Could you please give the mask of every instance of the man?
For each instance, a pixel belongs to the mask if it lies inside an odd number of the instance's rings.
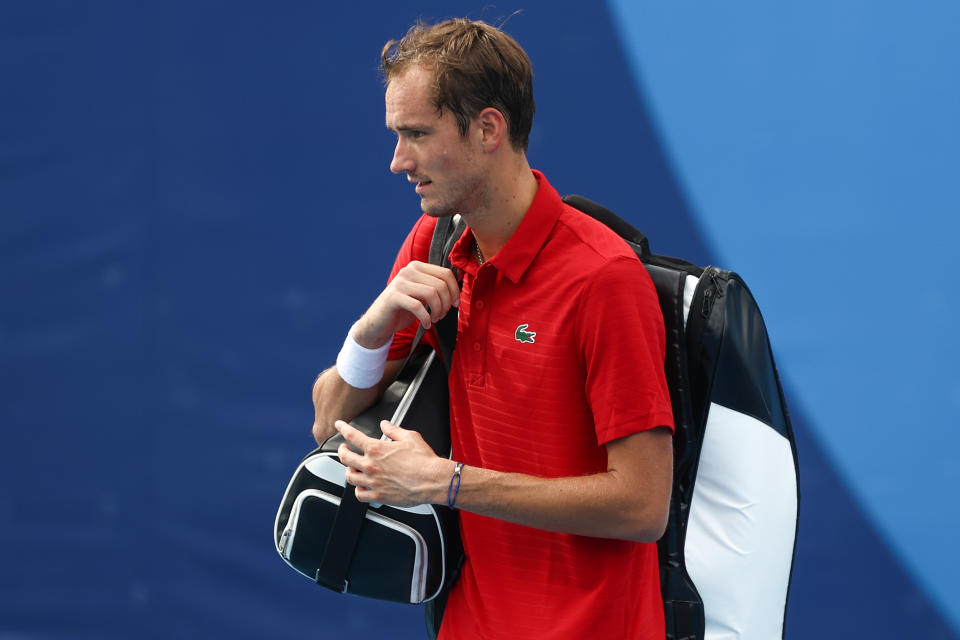
[[[563,203],[543,175],[530,169],[525,155],[534,109],[531,66],[525,52],[508,35],[479,21],[453,20],[432,26],[418,25],[382,50],[387,127],[398,136],[390,170],[405,174],[420,197],[423,213],[399,252],[389,284],[351,329],[335,366],[321,374],[314,385],[314,435],[319,443],[338,430],[362,455],[342,446],[339,454],[359,500],[404,506],[452,501],[460,511],[466,562],[446,606],[440,640],[478,638],[663,639],[664,632],[655,543],[666,526],[672,474],[672,416],[663,372],[664,330],[654,288],[644,269],[625,243],[606,227]],[[419,322],[427,329],[453,309],[458,313],[458,341],[449,377],[453,460],[438,457],[418,434],[385,422],[381,427],[391,441],[370,439],[345,423],[374,402],[399,372]],[[458,213],[469,226],[451,251],[451,261],[462,275],[462,287],[449,269],[425,263],[436,218]]]

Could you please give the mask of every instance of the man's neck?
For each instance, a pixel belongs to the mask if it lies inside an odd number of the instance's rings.
[[[538,184],[524,156],[521,155],[517,160],[490,181],[488,192],[488,204],[474,212],[463,214],[464,219],[471,230],[484,259],[489,260],[504,246],[522,221],[534,199],[538,189]]]

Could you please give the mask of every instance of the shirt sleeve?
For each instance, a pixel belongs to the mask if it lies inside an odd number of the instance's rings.
[[[598,443],[603,444],[621,437],[665,425],[673,430],[673,416],[664,370],[665,348],[665,329],[655,287],[642,263],[632,257],[619,256],[606,262],[584,285],[578,329],[586,375],[585,389],[594,419]]]
[[[428,262],[430,245],[436,224],[436,219],[423,215],[415,224],[401,246],[388,279],[388,284],[403,267],[413,261]],[[395,333],[393,341],[388,354],[388,359],[393,360],[408,357],[414,337],[420,325],[419,321],[414,321],[406,328]],[[438,345],[435,333],[432,329],[426,333],[422,340],[436,349]]]

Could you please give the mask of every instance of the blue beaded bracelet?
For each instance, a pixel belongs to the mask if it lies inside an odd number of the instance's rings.
[[[457,462],[448,489],[448,497],[447,501],[448,507],[453,508],[456,502],[459,493],[461,481],[461,472],[464,466],[464,463]],[[454,487],[454,482],[457,485]]]

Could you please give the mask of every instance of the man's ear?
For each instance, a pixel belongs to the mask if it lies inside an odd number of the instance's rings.
[[[492,152],[497,150],[508,138],[508,124],[503,114],[499,110],[492,107],[487,107],[478,114],[475,119],[476,124],[481,137],[481,143],[485,152]]]

